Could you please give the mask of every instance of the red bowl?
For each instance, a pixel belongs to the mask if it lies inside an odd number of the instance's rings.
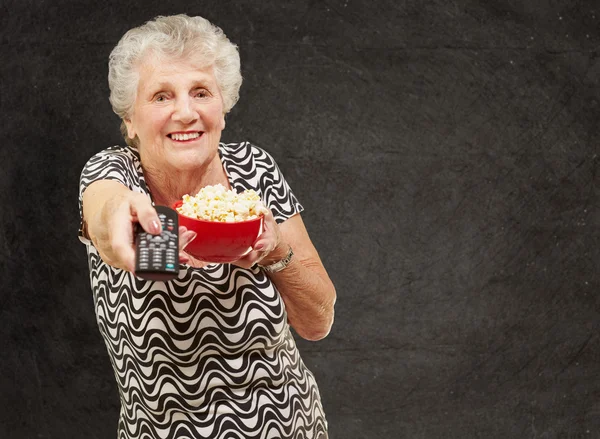
[[[250,252],[253,244],[262,231],[263,221],[263,216],[247,221],[230,223],[195,219],[178,213],[179,225],[194,231],[199,235],[185,247],[184,251],[198,259],[208,262],[226,263],[238,260]],[[182,205],[183,201],[179,200],[172,206],[175,210]]]

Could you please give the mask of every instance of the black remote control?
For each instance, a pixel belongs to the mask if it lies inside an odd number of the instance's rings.
[[[162,227],[162,231],[160,235],[155,235],[145,232],[141,226],[137,224],[135,241],[136,251],[136,260],[135,275],[143,279],[159,281],[165,281],[177,278],[179,270],[178,215],[176,211],[165,206],[154,206],[159,217]]]

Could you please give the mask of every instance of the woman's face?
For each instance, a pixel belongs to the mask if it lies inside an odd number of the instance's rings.
[[[209,164],[217,155],[221,132],[225,126],[222,97],[214,75],[212,67],[200,67],[195,63],[185,60],[148,56],[139,68],[139,80],[133,112],[130,119],[125,119],[129,138],[138,136],[140,153],[144,166],[165,170],[172,168],[181,171],[198,168]]]

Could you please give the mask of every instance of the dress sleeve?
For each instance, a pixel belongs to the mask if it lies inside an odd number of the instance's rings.
[[[263,201],[271,210],[277,223],[281,223],[298,213],[304,212],[304,208],[298,200],[281,172],[279,167],[271,155],[262,149],[255,147],[258,152],[254,159],[256,166],[260,169],[259,174],[261,174],[260,183],[260,188],[263,197]]]
[[[134,190],[135,184],[135,179],[139,180],[132,154],[120,147],[113,147],[100,152],[91,157],[85,165],[80,175],[79,190],[79,203],[80,225],[78,234],[80,241],[87,245],[92,243],[86,236],[85,229],[86,225],[83,218],[83,211],[82,207],[83,193],[91,183],[100,180],[113,180],[121,183],[130,189]]]

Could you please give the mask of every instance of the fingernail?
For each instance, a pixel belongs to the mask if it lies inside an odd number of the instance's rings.
[[[162,232],[161,231],[161,227],[160,224],[157,220],[153,220],[151,223],[151,228],[152,228],[151,232],[158,233]]]
[[[264,245],[262,244],[257,244],[254,248],[254,250],[258,251],[262,251],[264,249]]]

